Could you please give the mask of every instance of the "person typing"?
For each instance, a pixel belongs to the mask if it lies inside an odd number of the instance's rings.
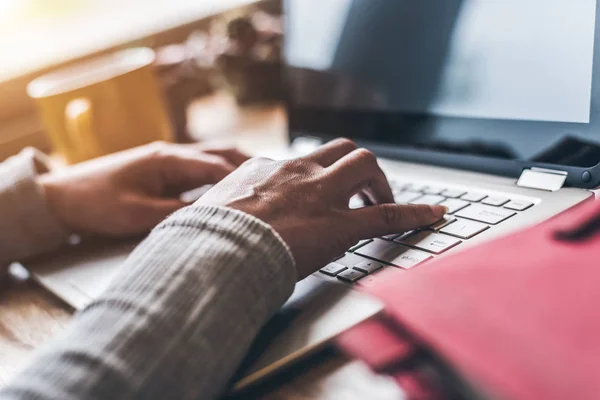
[[[130,256],[118,276],[104,293],[76,316],[64,334],[42,349],[27,368],[0,393],[0,399],[159,398],[215,398],[222,393],[260,328],[281,306],[290,295],[296,283],[362,239],[406,231],[434,223],[448,211],[442,206],[393,204],[393,193],[373,154],[344,139],[328,143],[307,156],[285,162],[259,158],[246,161],[246,157],[233,149],[202,150],[196,145],[153,144],[79,164],[60,172],[45,172],[42,158],[30,150],[0,165],[0,232],[16,232],[0,236],[0,262],[6,264],[61,247],[69,234],[123,236],[141,233],[159,224]],[[216,185],[190,206],[182,203],[177,194],[205,184]],[[367,198],[375,205],[358,209],[348,208],[349,199],[357,193]]]

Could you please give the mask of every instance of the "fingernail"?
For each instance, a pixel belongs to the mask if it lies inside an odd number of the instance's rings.
[[[432,210],[434,215],[438,218],[442,218],[445,214],[447,214],[449,210],[448,207],[444,206],[432,206]]]

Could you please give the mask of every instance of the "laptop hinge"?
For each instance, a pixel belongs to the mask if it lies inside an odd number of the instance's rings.
[[[528,188],[549,191],[557,191],[562,188],[567,178],[568,173],[565,171],[546,169],[542,168],[532,167],[532,168],[523,170],[517,183],[518,186]]]

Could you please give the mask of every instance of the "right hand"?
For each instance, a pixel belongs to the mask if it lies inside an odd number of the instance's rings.
[[[308,156],[288,161],[276,161],[265,159],[254,159],[247,162],[206,193],[196,204],[222,205],[248,213],[271,225],[288,245],[295,259],[299,279],[306,277],[360,240],[396,233],[400,233],[431,224],[440,219],[448,210],[442,206],[414,205],[396,205],[389,185],[373,154],[365,149],[357,149],[354,143],[345,139],[338,139],[321,147]],[[366,196],[376,205],[353,210],[348,207],[349,199],[358,192]]]

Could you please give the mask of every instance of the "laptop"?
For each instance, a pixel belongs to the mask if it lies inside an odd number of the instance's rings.
[[[591,189],[600,185],[600,108],[597,13],[595,0],[513,0],[498,2],[471,0],[286,0],[286,19],[285,56],[290,149],[274,156],[284,158],[299,154],[338,136],[348,137],[375,152],[399,203],[444,204],[450,209],[447,217],[430,227],[362,241],[300,283],[280,312],[266,325],[235,379],[234,390],[243,390],[297,360],[327,345],[339,332],[382,311],[380,303],[360,293],[360,289],[395,274],[408,274],[414,268],[426,268],[434,260],[547,219],[593,197]],[[125,243],[84,244],[49,260],[27,264],[39,282],[77,309],[85,306],[102,291],[137,242]],[[354,198],[350,207],[364,206]]]

